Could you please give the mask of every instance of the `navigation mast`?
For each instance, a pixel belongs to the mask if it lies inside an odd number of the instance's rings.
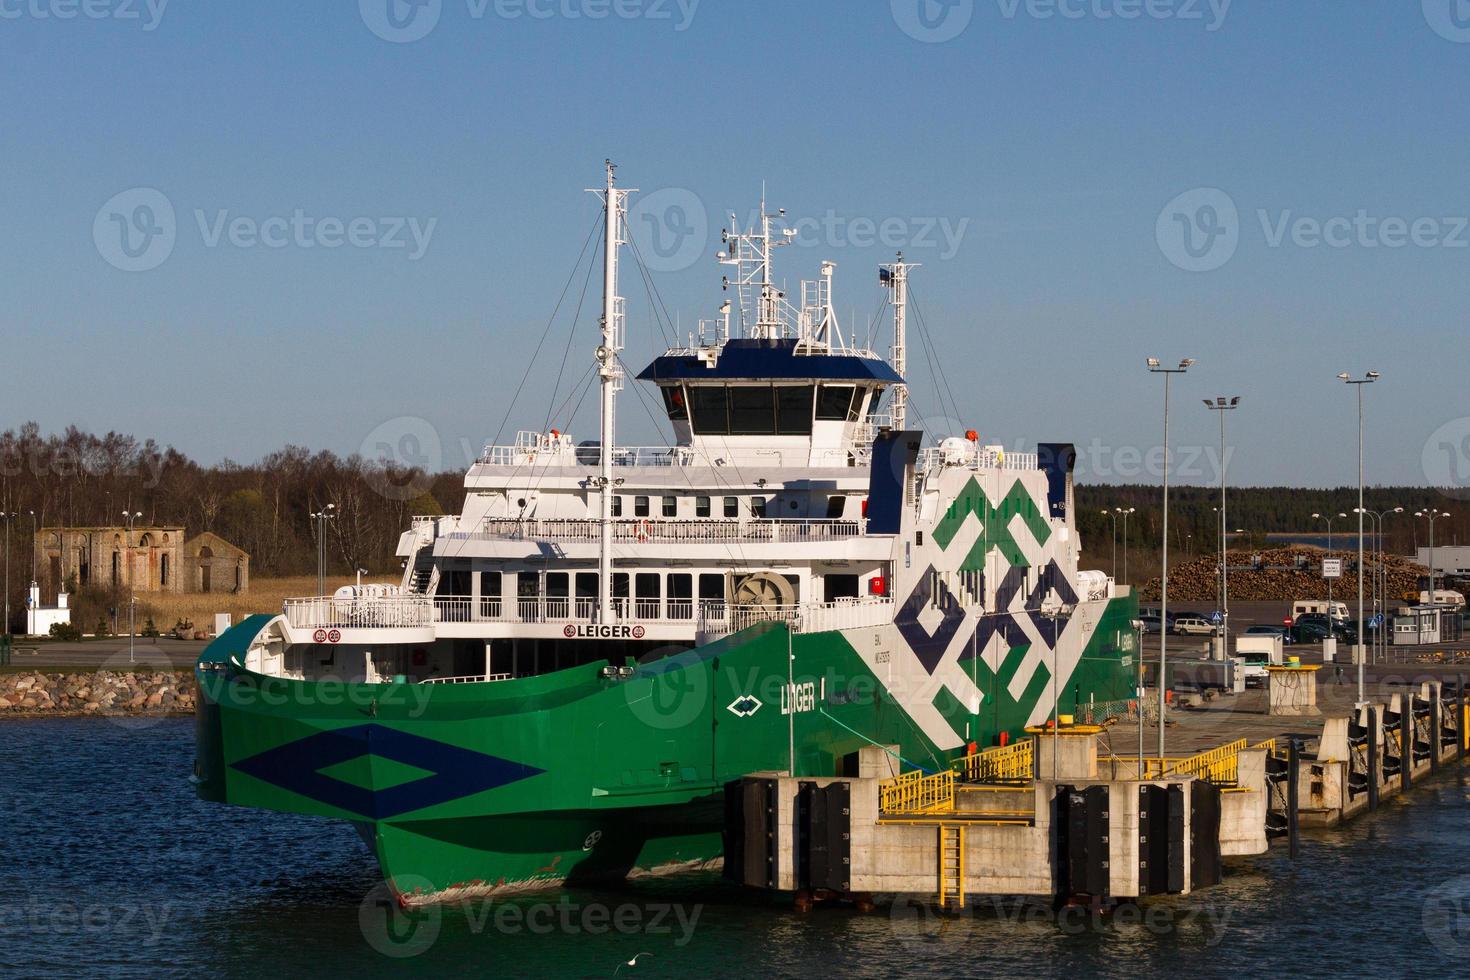
[[[910,269],[917,268],[918,264],[904,263],[902,252],[898,252],[895,263],[880,266],[880,283],[892,291],[892,302],[894,310],[894,337],[891,362],[894,370],[900,377],[901,381],[891,387],[893,393],[890,411],[894,430],[901,431],[905,428],[908,387],[906,381],[906,330],[907,274]]]
[[[619,189],[615,187],[615,165],[607,159],[605,188],[588,190],[602,197],[605,214],[604,263],[604,304],[600,323],[601,341],[595,353],[600,380],[601,412],[600,472],[595,482],[600,493],[598,611],[598,622],[604,624],[614,623],[617,617],[611,602],[612,576],[612,512],[613,490],[618,482],[613,479],[613,458],[615,442],[615,411],[616,393],[622,388],[624,375],[618,358],[624,347],[624,300],[618,293],[618,248],[624,242],[623,233],[626,216],[626,196],[635,189]]]

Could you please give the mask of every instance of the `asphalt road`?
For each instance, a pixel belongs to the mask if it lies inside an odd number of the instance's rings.
[[[130,666],[157,669],[192,667],[208,641],[180,640],[173,638],[136,638],[130,657],[128,637],[113,637],[103,640],[85,640],[77,642],[31,641],[17,638],[13,647],[11,664],[13,668],[84,667],[94,669],[105,668],[127,670]]]

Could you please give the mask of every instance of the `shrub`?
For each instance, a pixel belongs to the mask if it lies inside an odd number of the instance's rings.
[[[80,628],[72,623],[57,622],[51,625],[49,632],[52,638],[61,641],[72,642],[79,641],[82,636]]]
[[[150,616],[146,621],[141,631],[141,636],[147,638],[157,638],[161,635],[154,622]]]
[[[105,618],[99,618],[94,632],[96,637],[101,638],[105,638],[112,635],[109,627]]]

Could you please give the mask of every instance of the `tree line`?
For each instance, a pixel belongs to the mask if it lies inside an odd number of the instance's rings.
[[[59,434],[43,435],[34,422],[0,433],[0,513],[17,515],[7,522],[10,569],[12,628],[22,624],[24,592],[30,578],[33,527],[121,526],[124,512],[139,514],[136,525],[183,525],[189,535],[211,530],[250,553],[252,576],[272,577],[316,573],[318,523],[309,516],[332,505],[325,536],[329,575],[345,575],[360,567],[374,573],[397,572],[396,544],[412,515],[457,512],[463,500],[463,473],[430,473],[384,461],[289,445],[249,465],[228,460],[207,467],[171,447],[119,433],[94,434],[72,427]]]

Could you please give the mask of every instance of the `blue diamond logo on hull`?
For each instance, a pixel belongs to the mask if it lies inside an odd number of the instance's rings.
[[[233,763],[233,769],[291,792],[370,819],[386,819],[502,786],[539,774],[545,770],[376,724],[368,724],[320,732]],[[331,776],[322,771],[365,756],[375,757],[427,772],[423,777],[375,788]]]

